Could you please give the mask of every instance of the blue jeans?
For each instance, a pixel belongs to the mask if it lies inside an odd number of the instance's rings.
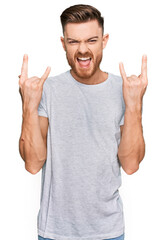
[[[124,234],[120,236],[115,238],[107,239],[102,239],[105,240],[124,240]],[[38,240],[51,240],[53,239],[44,238],[38,235]]]

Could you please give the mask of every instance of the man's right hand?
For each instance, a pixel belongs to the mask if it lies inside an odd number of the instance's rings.
[[[20,92],[23,104],[23,111],[28,111],[26,110],[33,112],[33,111],[37,111],[42,95],[43,85],[48,76],[51,70],[50,66],[49,68],[48,66],[45,72],[42,76],[41,78],[36,77],[36,76],[29,78],[28,77],[28,55],[25,54],[23,58],[23,62],[21,70],[21,74],[19,80],[19,92]]]

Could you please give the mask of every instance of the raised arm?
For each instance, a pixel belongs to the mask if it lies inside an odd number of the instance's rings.
[[[142,62],[141,73],[138,77],[134,75],[127,77],[122,63],[118,66],[120,67],[120,71],[123,81],[123,93],[126,109],[125,108],[124,124],[121,128],[122,135],[118,151],[118,156],[121,163],[122,167],[127,174],[132,174],[139,169],[139,164],[144,157],[145,153],[145,143],[143,135],[142,120],[142,100],[146,90],[148,84],[147,73],[147,57],[146,55],[142,57]]]
[[[41,78],[35,77],[28,78],[28,56],[24,54],[20,78],[19,81],[19,91],[21,95],[22,101],[22,126],[21,135],[19,141],[19,151],[21,156],[25,162],[25,166],[26,170],[35,175],[42,167],[46,160],[47,150],[47,141],[48,122],[48,118],[38,116],[38,108],[42,95],[43,85],[48,76],[50,72],[50,67],[47,67],[45,72]]]

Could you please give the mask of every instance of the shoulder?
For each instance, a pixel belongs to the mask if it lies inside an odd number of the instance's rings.
[[[114,73],[109,73],[110,81],[111,89],[117,93],[122,92],[122,87],[123,81],[121,76],[120,75],[112,74]]]
[[[112,83],[118,85],[122,85],[122,83],[123,81],[121,76],[120,75],[112,74],[114,73],[109,73],[110,78]]]
[[[47,92],[49,90],[55,87],[57,87],[64,84],[66,81],[67,72],[64,72],[60,74],[55,76],[51,76],[46,79],[43,86],[43,90]]]

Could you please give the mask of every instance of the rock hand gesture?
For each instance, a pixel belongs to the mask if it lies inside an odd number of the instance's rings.
[[[23,111],[30,110],[28,111],[32,111],[32,112],[37,110],[42,96],[43,85],[49,74],[51,69],[52,68],[48,67],[47,68],[45,72],[42,76],[41,78],[36,77],[36,76],[29,78],[28,77],[28,55],[25,54],[23,58],[23,62],[21,70],[21,75],[19,75],[19,91],[21,95],[23,104]]]
[[[132,75],[129,77],[127,77],[124,68],[123,63],[120,63],[119,66],[120,71],[123,81],[123,94],[126,107],[127,108],[131,109],[139,107],[143,106],[142,105],[142,99],[145,92],[148,84],[147,73],[147,56],[143,54],[142,59],[141,74],[137,77],[136,75]]]

